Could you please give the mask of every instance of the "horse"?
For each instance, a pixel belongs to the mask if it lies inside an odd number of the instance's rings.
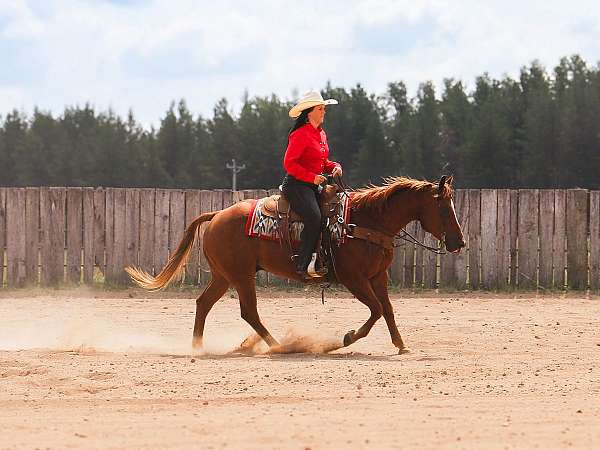
[[[160,290],[182,275],[184,266],[203,223],[208,222],[203,239],[203,251],[210,268],[211,280],[197,299],[192,344],[193,348],[199,350],[203,348],[203,337],[206,318],[211,309],[231,285],[238,293],[241,316],[272,350],[279,345],[260,319],[257,309],[255,275],[258,270],[264,270],[285,278],[302,281],[296,271],[288,249],[277,242],[246,236],[245,225],[255,200],[243,200],[223,210],[201,214],[187,226],[183,238],[163,269],[155,277],[133,266],[125,269],[135,283],[147,290]],[[387,177],[381,186],[371,185],[350,193],[351,222],[358,227],[389,238],[389,243],[410,222],[417,220],[425,231],[430,233],[443,244],[448,252],[457,253],[466,244],[454,209],[452,176],[442,176],[438,184],[404,177]],[[388,270],[393,260],[393,246],[378,244],[363,238],[353,238],[334,248],[335,270],[338,282],[342,284],[361,302],[369,308],[370,316],[360,328],[347,332],[342,339],[344,348],[364,337],[383,314],[392,342],[400,354],[407,351],[395,321],[393,308],[388,295]]]

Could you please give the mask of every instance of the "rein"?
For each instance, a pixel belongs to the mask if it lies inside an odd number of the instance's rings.
[[[392,236],[381,232],[360,227],[363,230],[371,231],[371,233],[378,235],[386,235],[390,237],[392,247],[394,248],[406,245],[396,242],[400,240],[419,246],[435,254],[444,255],[448,252],[437,247],[429,246],[420,242],[417,238],[403,228],[398,234]],[[338,187],[339,192],[340,192],[347,197],[350,198],[348,191],[354,191],[345,184],[341,177],[334,177],[328,178],[328,182],[330,181]],[[351,231],[358,227],[354,224],[347,224],[346,228],[348,232],[348,236],[366,240],[376,244],[385,248],[387,245],[383,244],[381,239],[374,240],[369,237],[361,236],[353,236]],[[442,228],[444,228],[444,223],[442,213],[442,207],[438,205],[438,210],[442,220],[441,219]],[[442,235],[443,237],[442,242],[445,242],[445,232],[443,231]]]
[[[400,239],[411,244],[415,244],[423,248],[432,252],[433,253],[442,255],[447,254],[447,252],[436,247],[429,246],[422,243],[414,236],[404,229],[400,230],[401,235],[394,236],[394,240]],[[394,247],[404,246],[406,244],[399,244],[396,242],[394,242]]]

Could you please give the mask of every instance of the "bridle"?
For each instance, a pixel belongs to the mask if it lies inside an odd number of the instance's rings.
[[[420,242],[416,237],[404,229],[402,229],[394,238],[395,241],[402,240],[411,244],[415,244],[436,254],[444,255],[448,253],[446,250],[442,250],[437,247],[429,246]],[[442,229],[441,237],[440,241],[445,249],[445,239],[446,235],[444,218],[450,213],[449,207],[441,203],[441,192],[438,191],[436,199],[438,206],[438,211],[440,215],[440,221]],[[405,244],[394,242],[394,247],[404,246]]]
[[[430,246],[422,243],[413,235],[404,229],[402,229],[399,233],[393,236],[389,235],[392,239],[394,248],[407,245],[404,243],[399,243],[398,241],[404,241],[421,247],[435,254],[444,255],[448,253],[446,250],[442,250],[438,247]],[[445,246],[446,230],[444,217],[450,216],[450,208],[441,202],[442,196],[441,186],[439,186],[436,198],[437,204],[442,230],[440,242]],[[339,176],[327,175],[327,184],[332,184],[336,186],[338,191],[343,195],[350,198],[349,192],[354,191]],[[349,228],[356,225],[348,224]]]

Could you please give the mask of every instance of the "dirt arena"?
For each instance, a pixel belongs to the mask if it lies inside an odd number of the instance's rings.
[[[151,298],[139,291],[105,293],[80,290],[46,294],[39,292],[0,292],[0,448],[229,448],[318,449],[365,448],[472,449],[495,448],[600,448],[600,300],[596,297],[503,296],[479,294],[396,294],[393,301],[402,336],[413,352],[397,356],[382,318],[365,340],[331,353],[277,354],[229,354],[251,331],[239,316],[238,302],[232,292],[217,304],[207,320],[205,355],[193,354],[190,346],[195,300],[172,294]],[[296,293],[261,292],[258,310],[276,338],[314,352],[366,321],[369,310],[346,293],[329,294],[324,307],[316,290]]]

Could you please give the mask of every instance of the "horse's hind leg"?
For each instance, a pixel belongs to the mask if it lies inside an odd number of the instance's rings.
[[[262,323],[257,310],[257,302],[255,286],[255,278],[248,278],[234,283],[234,286],[237,291],[239,296],[241,317],[246,321],[267,344],[271,347],[279,345]]]
[[[203,335],[206,317],[214,305],[223,295],[229,286],[228,281],[219,274],[213,272],[211,280],[202,293],[196,301],[196,312],[192,344],[194,348],[202,348]]]

